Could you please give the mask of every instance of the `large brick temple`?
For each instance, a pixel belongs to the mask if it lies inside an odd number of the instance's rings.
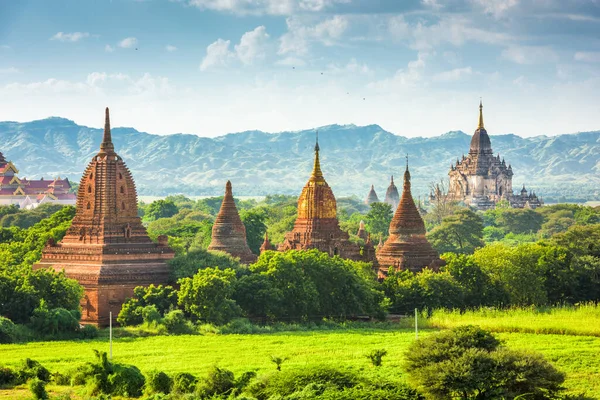
[[[217,251],[222,251],[240,259],[242,263],[247,264],[255,262],[257,258],[250,249],[247,243],[246,230],[242,222],[233,198],[231,181],[227,181],[226,185],[225,194],[219,211],[212,228],[212,237],[208,250]]]
[[[377,249],[377,258],[379,265],[379,274],[380,278],[386,277],[389,269],[400,270],[409,270],[416,273],[426,267],[436,270],[444,263],[425,237],[426,231],[424,222],[415,204],[411,191],[410,174],[407,161],[406,170],[404,174],[404,184],[401,198],[389,228],[389,236],[381,248]]]
[[[53,268],[58,271],[64,270],[67,276],[77,280],[85,288],[85,295],[82,301],[82,322],[104,326],[108,325],[111,310],[115,319],[124,301],[133,294],[133,289],[138,286],[168,283],[169,269],[166,262],[174,256],[174,252],[167,246],[167,237],[159,237],[157,245],[150,239],[137,214],[137,195],[134,181],[122,158],[115,152],[111,136],[109,112],[107,107],[102,144],[98,153],[88,165],[81,180],[76,202],[76,215],[64,238],[58,243],[48,242],[43,251],[41,260],[33,268]]]
[[[320,147],[317,140],[315,147],[315,155],[313,169],[310,177],[303,189],[298,200],[298,215],[292,231],[285,234],[284,240],[278,247],[278,251],[316,249],[333,256],[337,255],[343,258],[360,261],[375,262],[374,251],[361,251],[360,246],[351,242],[349,238],[349,234],[341,229],[337,217],[337,205],[335,197],[331,188],[326,181],[322,173],[319,156]],[[372,246],[369,241],[368,246]]]

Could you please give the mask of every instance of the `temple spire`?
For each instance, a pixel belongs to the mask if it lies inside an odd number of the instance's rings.
[[[482,100],[480,98],[479,113],[479,118],[478,129],[484,129],[484,124],[483,119],[482,108],[483,108],[482,104]]]
[[[100,148],[102,152],[114,152],[114,146],[112,142],[111,134],[110,121],[109,109],[108,106],[105,110],[105,123],[104,128],[103,139]]]
[[[405,192],[408,191],[409,196],[410,194],[410,175],[408,161],[408,153],[406,156],[406,169],[404,175],[404,192]],[[404,193],[403,192],[403,197],[404,195]]]
[[[320,148],[318,142],[318,130],[316,133],[316,142],[314,150],[315,150],[315,156],[313,169],[312,173],[312,177],[315,178],[323,178],[323,176],[320,165],[319,154]]]

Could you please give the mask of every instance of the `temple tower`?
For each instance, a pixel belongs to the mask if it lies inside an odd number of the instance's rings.
[[[268,231],[267,233],[266,231],[264,240],[260,248],[260,252],[261,254],[266,251],[273,250],[273,247],[270,241],[268,235]]]
[[[361,219],[359,226],[359,228],[357,232],[357,236],[366,242],[368,238],[369,235],[366,230],[364,221],[362,220]]]
[[[77,280],[85,288],[85,295],[82,301],[82,322],[106,326],[109,322],[109,311],[116,318],[124,301],[133,295],[133,289],[138,286],[168,283],[169,268],[166,262],[174,257],[174,252],[168,247],[166,236],[158,237],[158,245],[150,239],[137,214],[137,195],[134,181],[122,158],[115,152],[111,136],[109,111],[107,107],[105,118],[105,126],[100,150],[88,165],[81,180],[77,198],[75,217],[64,238],[57,245],[50,240],[43,250],[40,262],[34,265],[34,269],[51,267],[58,271],[64,270],[67,276]]]
[[[380,201],[374,189],[374,186],[372,185],[369,193],[365,201],[365,204],[369,205],[375,202],[379,202]]]
[[[230,181],[226,182],[225,194],[218,214],[212,228],[212,239],[208,249],[210,251],[222,251],[240,259],[242,263],[247,264],[255,262],[257,257],[251,251],[247,243],[246,232],[245,227],[240,218],[232,193],[232,186]]]
[[[324,177],[321,169],[319,155],[320,150],[317,137],[315,148],[315,155],[312,174],[301,192],[298,201],[298,215],[292,231],[285,234],[284,241],[278,247],[278,251],[311,249],[315,248],[332,256],[339,255],[340,257],[354,260],[373,261],[367,260],[361,256],[359,246],[350,242],[348,233],[341,230],[337,218],[337,206],[335,197]]]
[[[396,186],[394,182],[393,176],[391,176],[391,181],[389,186],[387,189],[385,198],[384,202],[388,204],[392,207],[392,210],[396,210],[398,206],[400,199],[400,197]]]
[[[443,263],[438,254],[432,247],[425,237],[426,232],[424,223],[411,195],[410,174],[407,161],[406,170],[404,174],[404,183],[402,196],[389,228],[389,236],[382,248],[377,250],[377,257],[379,264],[379,276],[382,278],[386,276],[389,268],[397,270],[409,270],[416,273],[426,267],[438,270]]]

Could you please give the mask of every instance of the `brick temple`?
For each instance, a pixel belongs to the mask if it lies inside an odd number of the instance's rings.
[[[387,189],[385,197],[384,202],[385,203],[389,204],[392,208],[392,210],[396,210],[400,201],[400,197],[396,186],[394,183],[394,179],[392,175],[391,178],[390,184]]]
[[[377,252],[377,257],[379,264],[379,278],[386,277],[389,269],[400,270],[409,270],[416,273],[426,267],[437,271],[443,263],[438,254],[427,240],[424,222],[416,206],[411,192],[410,174],[407,161],[406,170],[404,174],[404,183],[402,196],[389,228],[389,237]]]
[[[240,259],[241,263],[248,264],[255,262],[258,257],[252,253],[247,243],[246,230],[242,222],[233,198],[231,181],[227,181],[225,190],[225,194],[219,211],[212,228],[212,237],[208,250],[213,251],[222,251]]]
[[[158,245],[150,239],[137,214],[137,195],[134,181],[122,158],[115,152],[111,136],[109,112],[107,107],[102,144],[98,153],[88,165],[81,180],[76,202],[76,215],[64,238],[58,244],[50,240],[43,250],[41,260],[33,268],[53,268],[58,271],[64,270],[67,276],[76,280],[84,287],[85,293],[82,303],[82,322],[104,326],[108,325],[111,310],[115,321],[124,301],[132,296],[134,287],[168,283],[169,274],[168,262],[175,254],[168,246],[166,236],[158,237]]]
[[[283,241],[278,247],[278,251],[316,249],[331,255],[358,261],[375,262],[374,251],[364,251],[361,255],[361,247],[349,241],[349,234],[341,229],[337,217],[337,203],[332,190],[324,178],[321,168],[319,156],[320,147],[317,140],[314,151],[315,155],[313,169],[310,177],[303,189],[298,200],[298,215],[292,231],[286,233]]]

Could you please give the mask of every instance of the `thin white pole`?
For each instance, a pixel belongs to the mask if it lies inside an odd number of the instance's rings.
[[[112,312],[109,312],[109,341],[110,345],[109,350],[109,359],[113,360],[112,359]]]
[[[418,339],[418,319],[417,308],[415,308],[415,338]]]

